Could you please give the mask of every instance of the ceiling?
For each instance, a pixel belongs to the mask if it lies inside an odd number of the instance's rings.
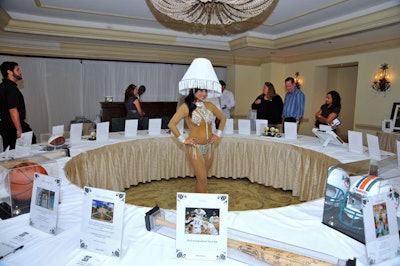
[[[319,56],[336,51],[341,54],[366,47],[373,48],[386,44],[390,46],[400,46],[400,0],[278,0],[264,13],[248,21],[224,27],[198,26],[173,20],[157,12],[148,0],[62,0],[0,0],[0,25],[3,30],[0,34],[0,47],[6,52],[17,53],[17,48],[28,44],[34,54],[36,48],[45,55],[63,43],[78,43],[82,46],[94,44],[117,47],[121,49],[152,49],[156,51],[207,54],[253,59],[266,58],[304,58],[308,56]]]

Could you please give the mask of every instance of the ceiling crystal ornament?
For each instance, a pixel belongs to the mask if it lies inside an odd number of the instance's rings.
[[[233,23],[245,21],[263,13],[275,0],[149,0],[158,11],[173,19],[187,22],[205,25],[229,25]]]
[[[388,64],[385,63],[381,65],[379,73],[375,75],[374,80],[372,87],[377,93],[383,92],[384,93],[385,93],[390,90],[390,80],[389,82],[390,77],[388,69]]]

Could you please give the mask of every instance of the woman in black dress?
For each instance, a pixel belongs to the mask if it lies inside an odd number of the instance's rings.
[[[282,121],[282,117],[283,103],[282,99],[276,92],[274,86],[271,82],[264,82],[263,93],[257,97],[251,106],[253,110],[257,110],[257,119],[267,119],[269,125],[273,125],[278,126]]]

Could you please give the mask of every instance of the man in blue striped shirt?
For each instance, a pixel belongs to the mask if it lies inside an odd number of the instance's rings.
[[[287,90],[284,100],[283,112],[282,113],[283,122],[296,122],[299,127],[300,122],[303,117],[305,104],[305,95],[300,89],[296,87],[295,82],[293,77],[289,77],[285,79],[285,86]],[[283,125],[285,123],[282,123],[282,127]]]

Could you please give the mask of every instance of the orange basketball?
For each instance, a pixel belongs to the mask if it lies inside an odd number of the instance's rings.
[[[24,162],[14,166],[9,172],[10,187],[11,193],[11,197],[16,200],[27,200],[31,199],[34,176],[35,172],[47,175],[47,171],[41,166],[35,163],[31,162]]]

